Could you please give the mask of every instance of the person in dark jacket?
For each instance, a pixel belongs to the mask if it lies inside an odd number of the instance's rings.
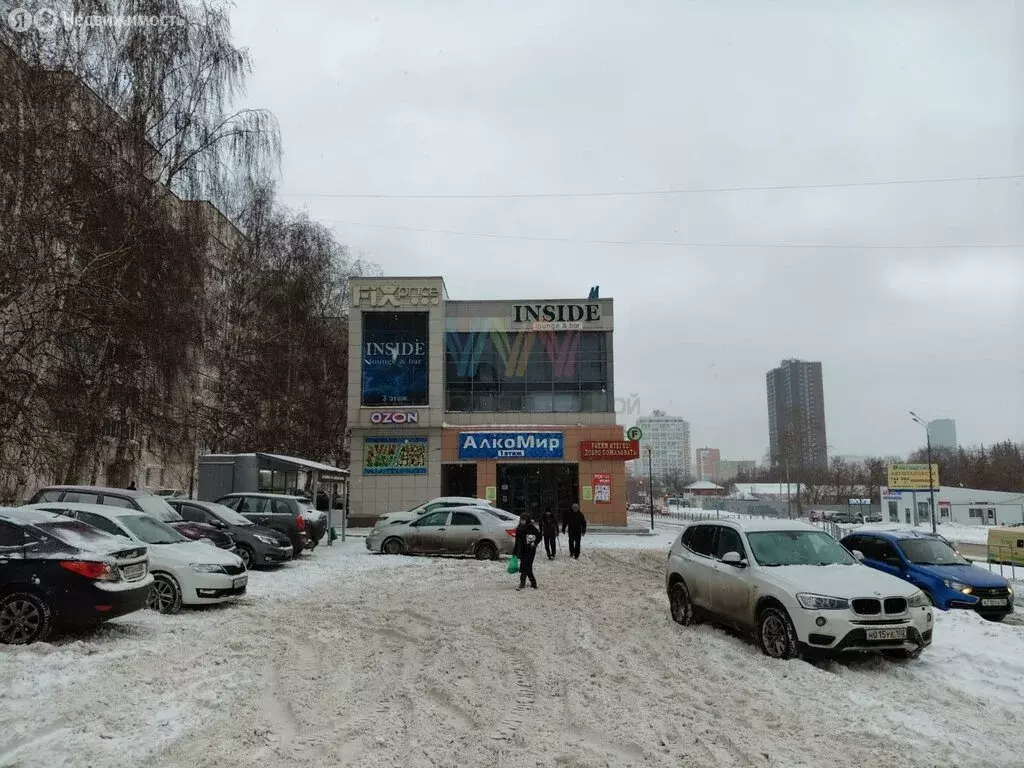
[[[541,519],[541,528],[545,545],[546,553],[549,559],[554,559],[557,550],[558,526],[558,522],[550,507],[546,507]]]
[[[574,559],[579,559],[580,551],[581,539],[586,533],[587,522],[577,503],[573,503],[570,511],[565,517],[563,521],[562,528],[563,533],[568,532],[568,544],[570,557]]]
[[[524,589],[528,578],[531,588],[537,589],[537,584],[533,569],[533,565],[538,544],[542,536],[537,527],[532,523],[528,514],[524,513],[520,518],[516,531],[513,553],[520,560],[520,583],[518,590]]]

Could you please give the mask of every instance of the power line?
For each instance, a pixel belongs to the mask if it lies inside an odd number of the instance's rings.
[[[279,193],[280,197],[322,198],[333,199],[405,199],[409,200],[502,199],[586,198],[647,196],[747,192],[875,187],[973,182],[1022,180],[1024,174],[891,180],[809,184],[687,188],[670,188],[653,190],[578,192],[556,192],[493,194],[387,194],[365,193]]]
[[[494,239],[598,245],[654,246],[659,247],[761,249],[891,250],[970,249],[1003,249],[1024,248],[1024,244],[923,244],[901,245],[859,244],[842,245],[838,244],[768,243],[712,243],[648,240],[583,239],[459,231],[332,219],[317,219],[327,223],[399,231]]]

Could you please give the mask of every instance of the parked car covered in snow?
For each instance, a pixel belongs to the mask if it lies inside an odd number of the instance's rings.
[[[168,503],[186,520],[205,523],[226,530],[236,542],[236,552],[248,568],[263,566],[279,565],[292,559],[293,549],[289,538],[279,531],[256,525],[230,508],[218,503],[199,501],[188,499],[171,499]]]
[[[381,515],[375,523],[375,529],[396,522],[410,522],[426,513],[442,509],[464,506],[491,506],[491,502],[486,499],[472,497],[449,496],[434,498],[406,511],[397,511]]]
[[[29,503],[52,502],[61,502],[97,504],[120,508],[131,508],[147,514],[171,526],[188,539],[206,541],[222,549],[233,550],[234,543],[230,535],[212,526],[186,521],[168,504],[166,499],[143,491],[95,486],[62,485],[46,487],[36,491]]]
[[[154,579],[149,573],[147,546],[106,534],[88,525],[51,512],[38,510],[0,508],[0,644],[25,644],[48,639],[53,631],[91,626],[145,608]]]
[[[44,509],[87,524],[113,535],[147,547],[149,555],[149,567],[154,579],[147,604],[161,613],[177,613],[183,605],[199,605],[221,603],[245,593],[248,579],[246,567],[237,555],[201,542],[189,540],[173,528],[140,511],[101,505],[58,502],[34,505],[19,509]]]
[[[418,554],[471,555],[481,560],[492,560],[503,554],[511,554],[515,541],[515,530],[518,520],[510,521],[479,507],[458,507],[437,509],[409,522],[396,522],[373,530],[366,538],[366,548],[371,551],[394,555]]]
[[[686,626],[705,618],[725,623],[753,636],[766,655],[784,660],[806,653],[833,655],[848,651],[877,652],[900,658],[915,657],[932,642],[933,616],[929,600],[917,587],[863,565],[832,537],[813,525],[797,521],[773,520],[724,520],[687,525],[671,547],[666,568],[666,586],[673,620]]]

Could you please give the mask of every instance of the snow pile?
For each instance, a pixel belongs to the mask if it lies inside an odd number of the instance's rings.
[[[813,664],[767,660],[748,640],[709,626],[681,628],[670,620],[664,589],[665,551],[678,528],[658,528],[656,537],[586,535],[580,560],[538,558],[539,591],[516,592],[503,562],[370,555],[361,541],[324,546],[285,569],[251,573],[250,594],[235,604],[167,617],[145,612],[116,620],[88,638],[0,651],[0,766],[121,766],[225,768],[241,765],[356,766],[363,768],[447,766],[666,768],[682,766],[947,766],[1019,764],[1024,718],[1024,621],[991,624],[968,612],[937,614],[936,643],[916,662],[892,663],[876,657]]]

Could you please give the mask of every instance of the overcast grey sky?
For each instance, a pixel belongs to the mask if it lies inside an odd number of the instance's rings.
[[[693,445],[720,447],[724,458],[760,458],[768,443],[765,372],[787,356],[823,361],[829,453],[901,454],[922,443],[922,430],[905,415],[909,407],[927,418],[954,417],[962,444],[1024,438],[1024,248],[903,249],[670,247],[484,238],[370,227],[339,222],[574,240],[668,241],[699,244],[938,245],[1024,244],[1024,185],[1019,181],[622,197],[478,200],[328,199],[305,194],[487,194],[787,185],[1024,174],[1024,10],[1011,0],[785,0],[770,3],[733,0],[524,0],[457,2],[445,0],[291,1],[244,0],[234,13],[236,40],[251,49],[256,68],[246,101],[272,109],[281,121],[285,150],[281,187],[288,201],[334,227],[340,239],[391,274],[443,274],[452,298],[584,297],[593,283],[616,302],[616,392],[638,394],[645,411],[660,407],[691,421]]]

